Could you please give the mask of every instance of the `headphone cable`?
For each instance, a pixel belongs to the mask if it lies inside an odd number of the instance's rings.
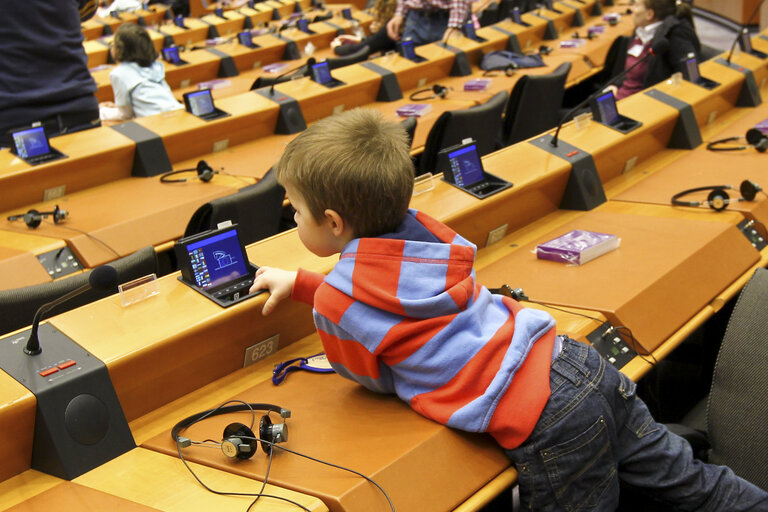
[[[57,224],[46,219],[43,221],[54,226],[72,230],[79,233],[83,234],[90,239],[100,244],[114,254],[117,258],[121,258],[121,255],[114,249],[104,241],[85,231],[74,227],[62,224],[61,223]]]

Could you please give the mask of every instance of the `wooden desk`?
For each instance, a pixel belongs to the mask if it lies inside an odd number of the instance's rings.
[[[0,290],[6,290],[41,283],[49,282],[53,279],[46,271],[36,256],[52,251],[64,248],[67,244],[62,240],[56,240],[48,237],[34,235],[32,229],[28,229],[27,233],[0,232]]]
[[[159,183],[159,178],[126,178],[78,192],[57,199],[56,204],[70,213],[68,219],[59,225],[46,220],[35,231],[36,236],[49,237],[55,240],[65,240],[85,266],[91,268],[129,254],[143,247],[155,245],[179,238],[195,210],[209,200],[234,192],[243,185],[242,181],[226,177],[218,177],[211,183],[192,181],[186,183],[164,184]],[[0,218],[0,230],[15,233],[27,233],[28,228],[22,223],[4,220],[10,212],[4,212]],[[40,211],[53,209],[53,203],[41,203],[32,206]]]
[[[734,211],[706,219],[670,208],[608,202],[589,212],[578,215],[557,212],[539,221],[552,229],[537,235],[531,242],[523,243],[507,257],[478,272],[480,282],[493,286],[503,282],[522,287],[533,300],[560,305],[584,308],[603,312],[613,325],[622,325],[631,329],[636,340],[647,350],[655,349],[762,258],[735,226],[743,217]],[[556,237],[573,229],[584,229],[615,234],[622,238],[620,248],[582,266],[570,266],[535,258],[535,245]],[[674,298],[674,308],[668,307],[671,293]],[[561,215],[566,221],[557,222]]]

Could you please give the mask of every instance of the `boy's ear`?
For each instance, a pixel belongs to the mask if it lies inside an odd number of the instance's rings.
[[[326,209],[324,212],[325,218],[329,225],[332,231],[335,236],[340,236],[348,226],[344,220],[339,213],[334,210],[330,209]]]

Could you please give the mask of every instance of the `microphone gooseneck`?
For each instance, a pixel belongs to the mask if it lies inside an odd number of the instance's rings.
[[[269,95],[273,97],[274,93],[275,85],[280,82],[281,79],[290,74],[298,71],[305,67],[308,69],[316,63],[316,59],[313,57],[309,57],[305,63],[298,67],[289,70],[279,75],[275,79],[271,86],[270,85]]]
[[[653,42],[649,51],[645,56],[598,88],[596,92],[592,94],[569,111],[561,120],[550,143],[552,147],[557,147],[559,134],[562,127],[566,120],[577,111],[592,100],[604,92],[605,88],[616,83],[636,67],[649,59],[653,56],[662,56],[669,50],[670,44],[666,38],[662,38]]]
[[[746,26],[750,25],[759,11],[761,7],[765,0],[761,0],[753,11],[750,16],[745,23],[741,25],[737,33],[737,35],[732,44],[726,61],[730,65],[735,49],[737,43],[742,35],[746,29]]]
[[[92,270],[89,276],[89,282],[79,287],[52,301],[42,305],[35,314],[27,343],[23,350],[28,355],[36,355],[42,352],[38,336],[39,324],[44,314],[59,305],[90,289],[105,291],[113,290],[117,284],[118,277],[116,268],[107,265],[96,268]]]

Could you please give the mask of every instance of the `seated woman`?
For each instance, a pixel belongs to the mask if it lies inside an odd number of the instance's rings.
[[[397,4],[397,0],[376,0],[371,10],[374,18],[370,26],[371,35],[363,38],[352,35],[341,35],[334,39],[331,44],[335,54],[340,56],[352,54],[366,46],[370,47],[370,53],[385,52],[396,49],[396,41],[392,40],[388,35],[386,25],[388,21],[394,14]]]
[[[114,103],[106,101],[100,105],[100,116],[103,121],[123,121],[136,117],[140,117],[183,108],[175,98],[165,79],[165,70],[162,62],[157,61],[157,53],[149,36],[145,29],[133,23],[123,23],[116,32],[110,50],[113,58],[119,64],[110,72],[110,79],[115,99]]]
[[[618,87],[613,89],[618,100],[652,86],[670,77],[673,73],[681,70],[683,62],[691,52],[700,60],[701,45],[694,29],[691,6],[687,3],[674,0],[638,0],[631,8],[633,19],[636,29],[626,55],[625,69],[629,68],[647,55],[653,43],[665,37],[669,42],[669,50],[663,55],[653,56],[633,69]]]

